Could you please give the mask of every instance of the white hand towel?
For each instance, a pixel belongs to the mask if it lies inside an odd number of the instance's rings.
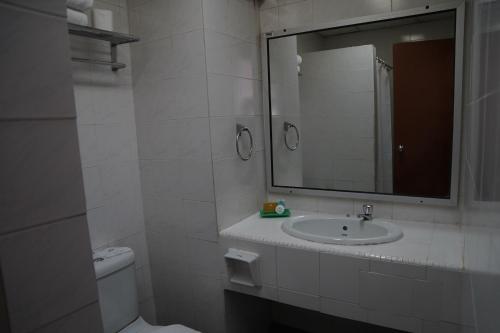
[[[67,7],[78,10],[83,11],[92,7],[93,5],[94,0],[66,0]]]
[[[70,24],[71,23],[84,26],[88,26],[88,16],[84,13],[71,9],[67,8],[67,20]]]
[[[94,28],[100,29],[102,30],[113,31],[113,12],[109,10],[101,9],[93,9],[93,24]]]

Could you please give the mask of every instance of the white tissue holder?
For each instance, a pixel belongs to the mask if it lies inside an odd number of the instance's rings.
[[[261,286],[261,281],[259,263],[259,254],[231,248],[229,248],[227,253],[224,256],[228,274],[229,281],[232,283],[249,287],[257,287]]]

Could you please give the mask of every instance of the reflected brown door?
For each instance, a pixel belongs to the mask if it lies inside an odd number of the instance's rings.
[[[449,39],[402,43],[393,45],[394,83],[394,138],[393,142],[394,184],[394,194],[419,196],[448,197],[450,192],[453,124],[454,68],[454,39]]]

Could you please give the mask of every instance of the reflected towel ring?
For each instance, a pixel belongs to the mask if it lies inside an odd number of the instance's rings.
[[[251,158],[253,151],[253,138],[251,132],[247,127],[237,123],[236,128],[236,150],[238,155],[243,161],[247,161]],[[250,148],[248,154],[245,156],[241,154],[239,146],[239,141],[241,136],[243,132],[247,132],[250,140]]]
[[[284,124],[284,139],[286,147],[291,151],[295,151],[298,147],[300,142],[300,138],[298,129],[294,124],[285,121]],[[287,135],[290,128],[292,128],[295,130],[296,134],[297,140],[295,145],[290,145],[288,142],[288,140]]]

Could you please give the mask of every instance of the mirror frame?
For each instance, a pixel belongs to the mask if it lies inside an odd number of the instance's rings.
[[[303,195],[368,200],[449,206],[457,206],[458,198],[460,166],[462,108],[463,64],[463,55],[465,20],[465,3],[461,1],[453,1],[448,3],[427,6],[419,8],[340,20],[332,22],[290,29],[286,28],[269,32],[265,32],[261,35],[262,77],[264,121],[266,164],[266,182],[268,191],[272,193],[298,194]],[[453,132],[452,161],[450,197],[446,198],[423,197],[376,193],[332,190],[311,189],[287,186],[279,186],[273,185],[272,165],[271,120],[269,84],[270,80],[268,65],[268,46],[271,39],[315,31],[361,24],[428,14],[450,10],[455,10],[455,66]]]

